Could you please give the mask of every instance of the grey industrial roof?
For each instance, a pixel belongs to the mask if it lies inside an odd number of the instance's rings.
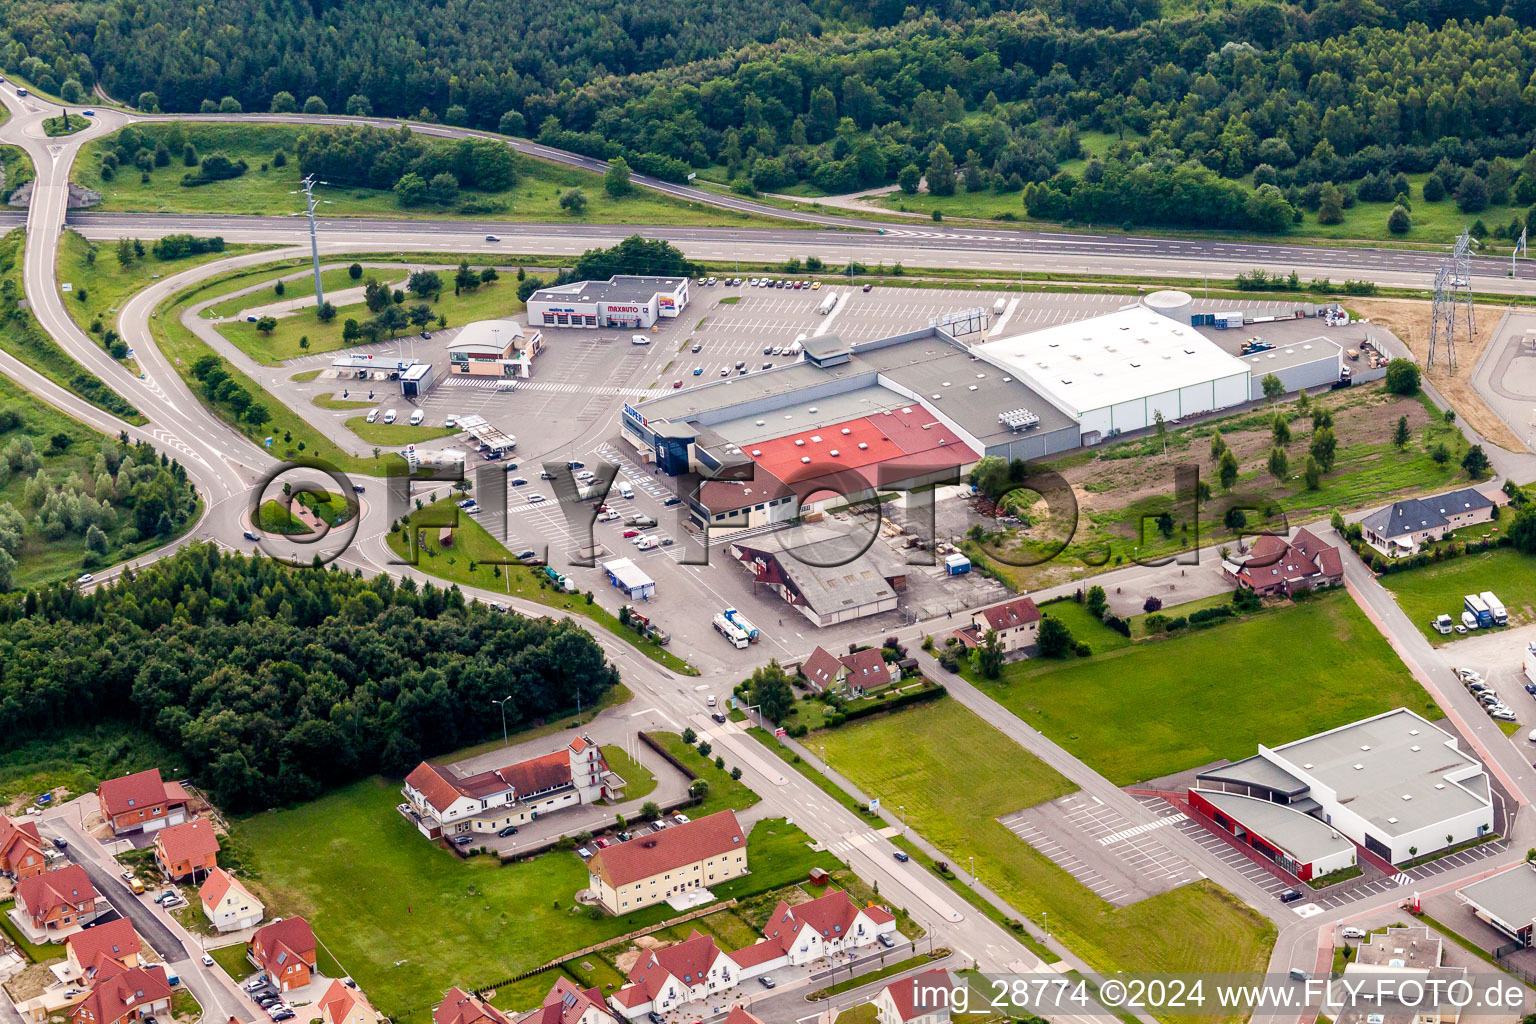
[[[1463,488],[1456,491],[1421,499],[1413,498],[1399,501],[1366,517],[1362,522],[1362,527],[1380,536],[1388,538],[1403,536],[1422,530],[1439,529],[1449,525],[1448,516],[1474,510],[1492,507],[1494,502],[1475,488]]]
[[[1407,709],[1402,708],[1274,748],[1270,754],[1301,777],[1310,776],[1334,792],[1336,800],[1367,821],[1379,832],[1390,836],[1401,835],[1489,805],[1488,790],[1481,763],[1461,752],[1448,734]],[[1451,781],[1458,774],[1464,781]]]
[[[1440,937],[1422,925],[1388,927],[1385,931],[1373,934],[1359,944],[1352,962],[1364,967],[1379,966],[1405,967],[1429,970],[1440,966],[1442,958],[1442,943]]]
[[[830,334],[808,338],[802,343],[805,352],[808,358],[823,359],[847,353],[851,350],[851,346],[839,336]]]
[[[1536,868],[1529,864],[1522,864],[1458,889],[1459,896],[1517,930],[1536,921]]]
[[[1309,785],[1261,755],[1255,755],[1245,759],[1199,773],[1196,780],[1248,785],[1263,788],[1290,797],[1298,796],[1309,790]]]
[[[1353,844],[1330,826],[1317,819],[1293,810],[1282,804],[1221,791],[1197,790],[1200,794],[1218,808],[1246,827],[1267,839],[1284,847],[1298,862],[1310,863],[1353,849]]]
[[[530,301],[641,302],[648,300],[659,292],[673,291],[687,279],[680,278],[618,275],[607,281],[580,281],[542,289],[530,295]]]
[[[647,421],[696,422],[711,426],[738,445],[779,435],[788,430],[825,424],[911,403],[912,395],[986,446],[1003,443],[1015,434],[999,422],[1000,413],[1024,407],[1039,416],[1039,425],[1026,433],[1048,432],[1074,426],[1076,421],[1007,371],[981,359],[932,328],[854,347],[849,363],[827,368],[802,361],[686,389],[643,402],[637,407]],[[848,383],[846,392],[807,397],[800,392],[841,381]],[[877,378],[883,378],[894,387],[881,387]],[[784,421],[785,413],[796,416],[793,422]],[[739,407],[755,411],[735,414]]]
[[[1329,339],[1317,337],[1311,339],[1258,352],[1238,356],[1242,361],[1249,365],[1251,375],[1260,376],[1273,371],[1303,365],[1325,359],[1341,359],[1342,347]]]
[[[895,592],[884,576],[887,571],[869,553],[855,554],[865,542],[840,531],[807,526],[794,530],[746,540],[736,545],[771,558],[801,593],[812,608],[821,614],[830,614],[894,598]]]

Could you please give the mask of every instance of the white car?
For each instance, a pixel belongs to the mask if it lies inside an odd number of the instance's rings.
[[[457,414],[448,414],[445,419],[445,427],[449,428],[453,428],[457,426],[458,417]]]
[[[93,582],[94,576],[90,573],[83,573],[77,579],[77,583],[82,584],[87,584]]]
[[[536,492],[529,495],[528,499],[528,503],[533,504],[543,503],[546,499],[545,496]]]
[[[376,422],[379,415],[379,411],[376,407],[368,412],[365,418],[367,423],[371,424]]]
[[[1343,928],[1341,934],[1344,939],[1363,939],[1367,936],[1365,930],[1356,926],[1348,926]]]
[[[204,966],[211,967],[215,965],[214,959],[208,953],[203,953],[201,957],[201,961]]]
[[[396,421],[397,415],[396,411],[393,409],[388,409],[383,415],[383,422],[386,424],[392,424]]]

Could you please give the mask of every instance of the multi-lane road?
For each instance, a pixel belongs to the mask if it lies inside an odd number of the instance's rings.
[[[782,210],[736,197],[636,176],[636,182],[684,199],[800,223],[805,227],[655,227],[399,221],[336,218],[321,224],[326,252],[388,252],[406,249],[570,255],[636,232],[671,239],[696,259],[779,260],[817,254],[829,262],[876,263],[1173,277],[1227,276],[1256,266],[1308,276],[1363,277],[1385,284],[1425,286],[1440,258],[1434,254],[1373,248],[1327,247],[919,226]],[[142,428],[121,423],[0,352],[0,369],[54,405],[111,435],[124,430],[178,456],[205,497],[206,512],[189,537],[239,546],[247,491],[278,463],[209,413],[152,341],[148,326],[156,303],[186,285],[234,266],[271,260],[271,253],[232,257],[155,282],[130,300],[119,314],[119,331],[135,350],[146,375],[141,380],[111,358],[70,320],[58,293],[54,259],[65,222],[92,238],[153,237],[175,231],[220,234],[229,240],[291,244],[301,241],[291,218],[66,212],[67,181],[80,145],[140,117],[102,107],[90,129],[65,139],[46,139],[40,121],[58,109],[35,98],[21,99],[4,83],[0,97],[14,116],[0,128],[0,140],[24,146],[38,169],[26,223],[25,289],[36,317],[67,353],[132,401],[149,421]],[[988,971],[1034,970],[1040,962],[1017,938],[971,908],[919,867],[894,861],[892,843],[733,727],[718,727],[705,716],[694,683],[636,654],[625,641],[594,627],[593,633],[637,697],[624,713],[658,719],[670,728],[693,727],[731,755],[772,813],[789,816],[926,924],[940,941]],[[1309,919],[1297,918],[1190,843],[1179,851],[1278,923],[1281,935],[1271,966],[1315,966],[1329,926],[1374,904],[1352,904]],[[1431,689],[1524,803],[1536,794],[1536,780],[1460,698]],[[347,568],[416,576],[412,568],[390,564],[385,510],[364,500],[357,542],[341,561]],[[185,958],[205,1009],[222,1024],[242,999],[218,975]],[[1479,261],[1478,268],[1507,291],[1536,292],[1536,272],[1507,280],[1503,261]],[[540,158],[601,171],[598,161],[518,140],[517,149]],[[1402,637],[1410,669],[1435,674],[1434,656]],[[545,608],[470,589],[467,594],[539,615]],[[1135,801],[1116,801],[1130,821],[1146,821],[1153,813]],[[351,122],[362,119],[256,115],[247,120]],[[475,133],[419,124],[413,130],[451,137]],[[595,441],[609,429],[601,418],[582,441]],[[1384,606],[1379,614],[1389,630],[1403,629]],[[1048,754],[1043,736],[1019,736]],[[1529,837],[1518,830],[1512,851]],[[1067,951],[1067,966],[1083,967]],[[1375,582],[1351,579],[1360,589]],[[1516,828],[1536,831],[1521,819]]]

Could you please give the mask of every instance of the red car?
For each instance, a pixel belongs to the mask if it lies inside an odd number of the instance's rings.
[[[623,531],[622,536],[623,538],[628,539],[639,536],[640,531],[635,529],[630,529]]]
[[[683,383],[681,379],[675,380],[672,386],[675,389],[681,388]]]

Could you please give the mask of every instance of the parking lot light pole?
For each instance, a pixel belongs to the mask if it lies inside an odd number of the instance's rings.
[[[508,738],[504,704],[512,699],[511,695],[501,699],[491,699],[491,703],[496,704],[500,707],[503,727],[504,739],[504,746],[508,745]]]

